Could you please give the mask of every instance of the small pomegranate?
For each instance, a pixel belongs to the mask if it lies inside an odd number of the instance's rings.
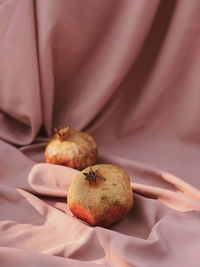
[[[81,219],[93,226],[100,226],[107,227],[120,220],[125,217],[132,207],[133,205],[133,195],[129,177],[126,171],[119,167],[107,164],[101,164],[86,168],[82,171],[73,179],[68,192],[67,199],[69,208],[76,217]]]
[[[63,165],[80,170],[92,165],[95,161],[97,156],[97,147],[95,142],[93,138],[89,134],[71,129],[68,126],[63,128],[55,129],[55,134],[46,147],[45,152],[45,159],[46,163],[58,164]]]

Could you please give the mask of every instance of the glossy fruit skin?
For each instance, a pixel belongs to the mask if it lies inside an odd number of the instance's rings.
[[[92,171],[97,174],[96,176],[96,180],[89,181],[86,177],[84,173],[88,174],[91,170],[89,167],[79,173],[73,180],[69,188],[67,196],[68,205],[70,210],[76,217],[81,219],[89,224],[93,226],[99,226],[108,227],[114,223],[119,221],[126,216],[131,209],[133,205],[133,195],[129,177],[125,170],[119,167],[108,164],[101,164],[92,166]]]
[[[50,141],[46,147],[45,152],[45,162],[48,163],[63,165],[80,170],[81,170],[95,163],[97,155],[97,147],[95,142],[91,135],[86,133],[67,128],[66,126],[67,130],[66,136],[61,136],[61,138],[56,134]]]

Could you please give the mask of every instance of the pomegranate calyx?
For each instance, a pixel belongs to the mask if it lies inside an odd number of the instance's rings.
[[[63,141],[67,140],[69,138],[70,134],[70,128],[68,127],[57,127],[59,128],[55,128],[55,135],[58,140],[62,142]]]
[[[85,180],[88,180],[90,182],[96,182],[97,175],[95,171],[94,172],[91,166],[89,172],[90,173],[82,173],[86,176]]]

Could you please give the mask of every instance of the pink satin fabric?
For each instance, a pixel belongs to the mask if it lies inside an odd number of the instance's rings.
[[[199,90],[200,78],[199,74],[200,64],[200,2],[196,0],[169,1],[129,0],[125,1],[105,0],[66,1],[42,0],[29,1],[23,0],[2,0],[0,4],[0,163],[0,266],[73,266],[154,267],[167,266],[196,267],[200,266],[199,250],[200,246],[200,164],[200,95]],[[134,196],[134,207],[126,218],[109,228],[92,227],[73,217],[67,205],[67,193],[70,183],[79,171],[66,167],[44,163],[44,149],[56,126],[67,125],[72,128],[90,133],[97,142],[99,152],[97,163],[110,163],[122,167],[129,173]]]

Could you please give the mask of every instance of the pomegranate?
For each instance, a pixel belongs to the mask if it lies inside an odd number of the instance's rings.
[[[119,167],[107,164],[101,164],[86,168],[83,170],[73,179],[68,192],[67,199],[69,208],[74,215],[79,218],[93,226],[100,226],[107,227],[120,220],[125,217],[132,207],[133,205],[133,195],[129,177],[126,171]]]
[[[68,126],[63,128],[55,129],[55,134],[46,147],[45,152],[45,159],[46,163],[58,164],[63,165],[80,170],[92,165],[95,161],[97,156],[97,147],[95,142],[93,138],[89,134],[71,129]]]

